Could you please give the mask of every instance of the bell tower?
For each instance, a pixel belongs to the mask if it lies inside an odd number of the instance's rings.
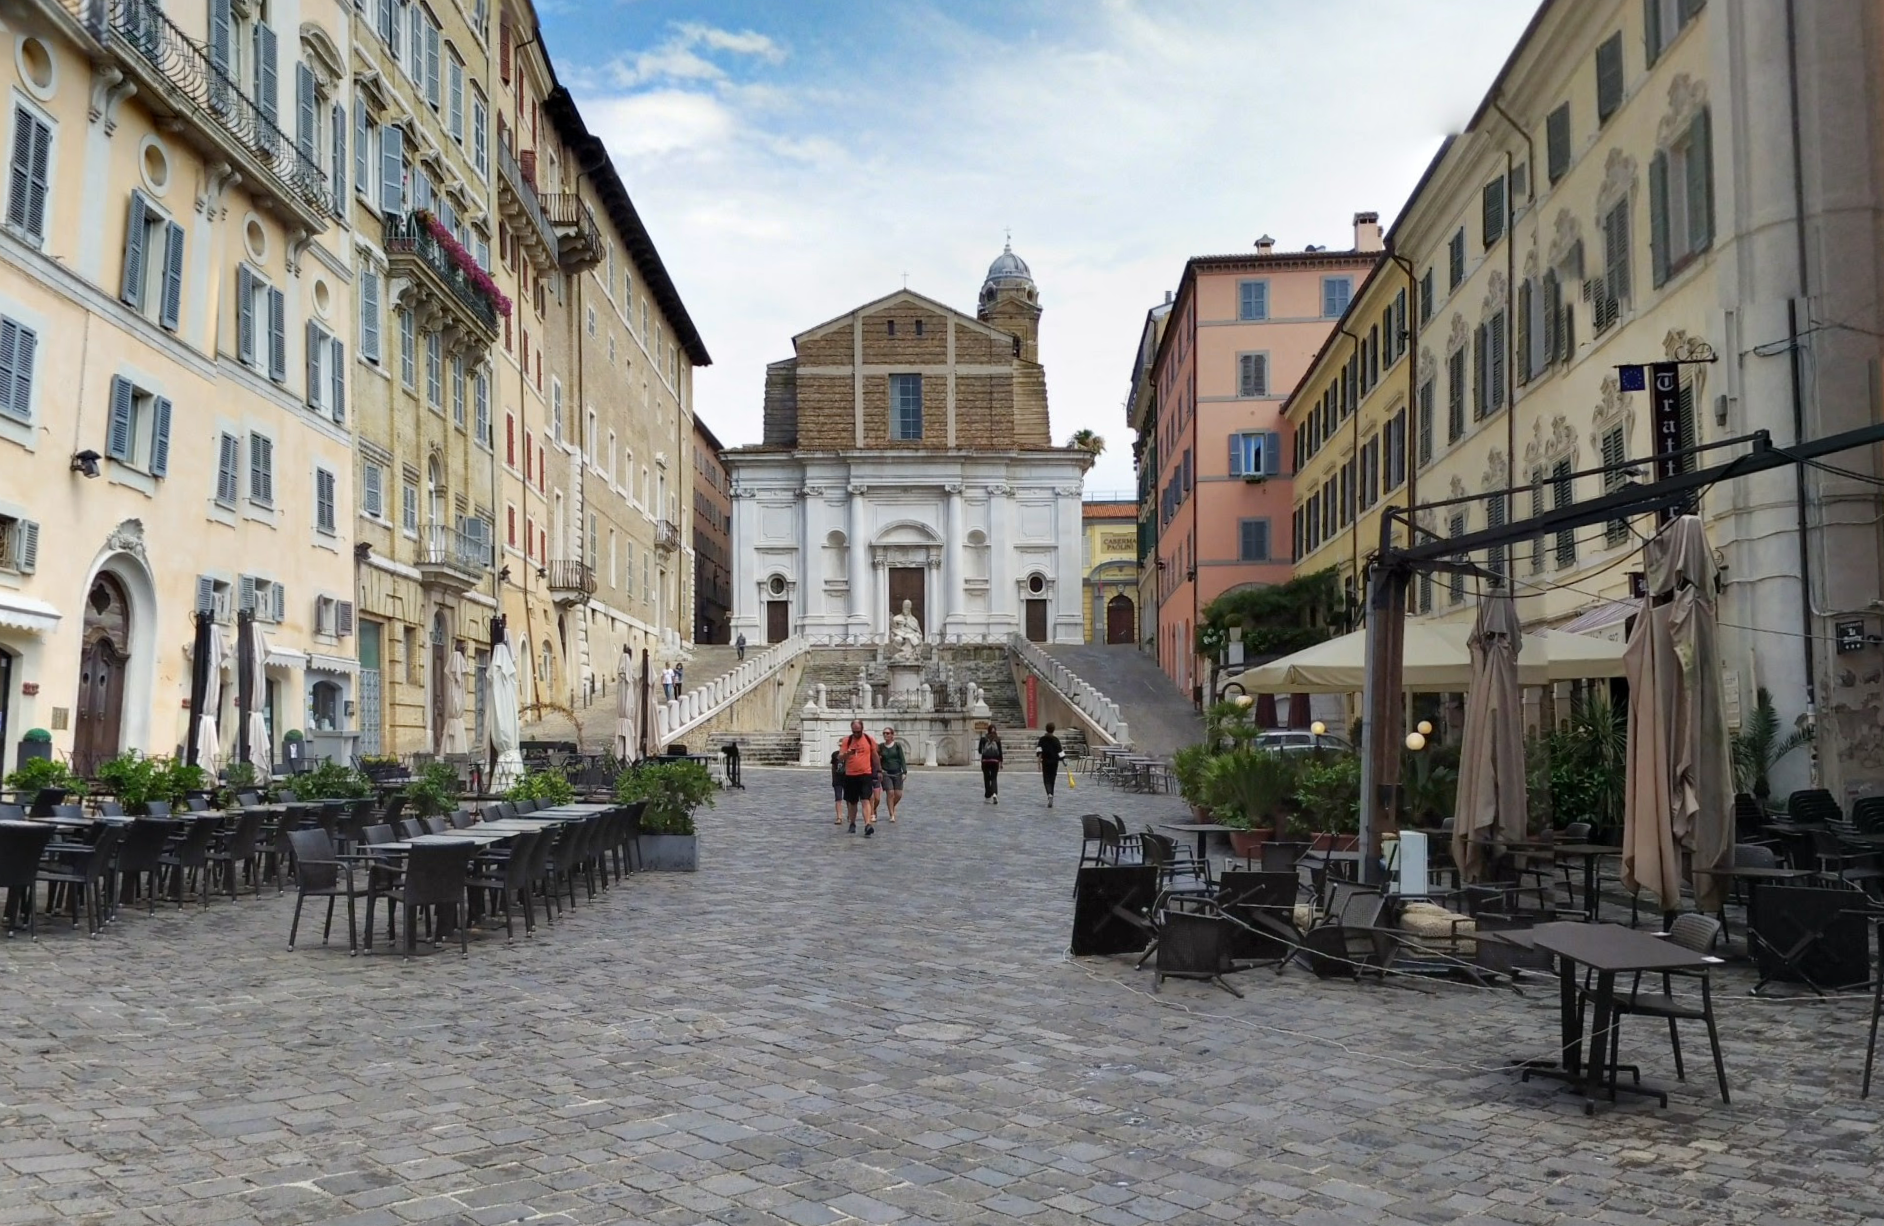
[[[979,295],[977,317],[983,322],[1010,333],[1019,339],[1018,357],[1025,362],[1038,363],[1038,326],[1041,313],[1037,288],[1026,263],[1012,252],[1011,242],[990,266]]]

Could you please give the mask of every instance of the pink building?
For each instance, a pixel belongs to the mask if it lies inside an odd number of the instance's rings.
[[[1151,437],[1140,442],[1140,465],[1157,480],[1143,483],[1155,539],[1156,642],[1160,664],[1181,690],[1200,696],[1209,664],[1196,654],[1194,637],[1204,606],[1226,591],[1249,585],[1285,582],[1293,571],[1287,539],[1292,507],[1289,428],[1282,414],[1284,404],[1383,249],[1377,213],[1355,214],[1353,249],[1276,252],[1271,238],[1260,238],[1253,253],[1197,257],[1188,261],[1153,361]]]

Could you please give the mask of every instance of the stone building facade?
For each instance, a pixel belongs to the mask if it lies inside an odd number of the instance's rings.
[[[723,446],[705,422],[696,416],[693,422],[693,505],[692,532],[694,559],[695,643],[724,644],[731,642],[731,510],[730,481],[722,458]]]
[[[930,638],[980,639],[1022,632],[1042,641],[1079,642],[1083,636],[1079,555],[1081,478],[1092,458],[1051,442],[1044,370],[1038,359],[1039,294],[1026,265],[1009,249],[991,265],[973,317],[906,289],[870,303],[794,337],[795,356],[767,369],[764,443],[724,453],[733,488],[733,630],[757,644],[800,632],[815,641],[877,640],[887,633],[889,617],[908,599]]]

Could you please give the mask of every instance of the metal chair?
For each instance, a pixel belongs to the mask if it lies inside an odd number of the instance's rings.
[[[46,848],[57,831],[50,825],[24,825],[22,817],[7,819],[8,824],[0,826],[0,889],[6,892],[6,929],[9,939],[23,911],[31,939],[37,940],[36,917],[37,913],[36,900],[40,863]]]
[[[405,954],[408,960],[414,952],[416,915],[421,908],[439,908],[440,918],[434,926],[434,934],[443,931],[445,909],[450,907],[460,939],[461,957],[468,956],[468,937],[465,916],[468,912],[470,881],[468,870],[477,845],[467,840],[410,847],[403,870],[389,889],[369,888],[367,919],[368,942],[370,947],[373,910],[378,897],[385,896],[389,906],[399,905],[405,912]]]
[[[120,841],[114,871],[120,882],[117,898],[121,901],[130,901],[138,887],[139,877],[147,880],[148,913],[154,914],[162,867],[162,855],[179,824],[170,818],[134,818]]]
[[[1636,973],[1628,997],[1617,996],[1613,1006],[1617,1017],[1610,1034],[1610,1067],[1615,1068],[1621,1017],[1629,1015],[1667,1019],[1677,1078],[1685,1081],[1677,1020],[1702,1020],[1706,1026],[1722,1102],[1731,1102],[1711,999],[1711,978],[1707,969],[1696,971],[1663,972],[1661,993],[1647,996],[1640,994],[1641,973]],[[1692,913],[1676,917],[1665,939],[1671,943],[1704,954],[1711,954],[1723,927],[1714,917]],[[1686,979],[1699,979],[1702,1003],[1698,1009],[1674,996],[1671,984],[1677,974]]]
[[[123,832],[121,827],[107,824],[98,834],[96,842],[88,844],[47,843],[45,850],[45,859],[39,863],[38,879],[52,885],[67,885],[74,928],[78,926],[78,909],[82,900],[86,910],[88,935],[95,937],[101,931],[109,912],[109,883],[117,848]]]

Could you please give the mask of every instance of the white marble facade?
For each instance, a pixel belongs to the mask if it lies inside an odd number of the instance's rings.
[[[733,487],[734,631],[756,644],[779,638],[780,625],[812,642],[886,641],[892,614],[892,570],[920,567],[924,573],[918,618],[929,642],[1001,639],[1019,630],[1043,641],[1077,643],[1084,637],[1081,603],[1081,482],[1089,459],[1079,453],[1046,451],[978,452],[862,450],[842,453],[729,452],[725,458]],[[896,578],[898,602],[908,594],[908,574]]]

